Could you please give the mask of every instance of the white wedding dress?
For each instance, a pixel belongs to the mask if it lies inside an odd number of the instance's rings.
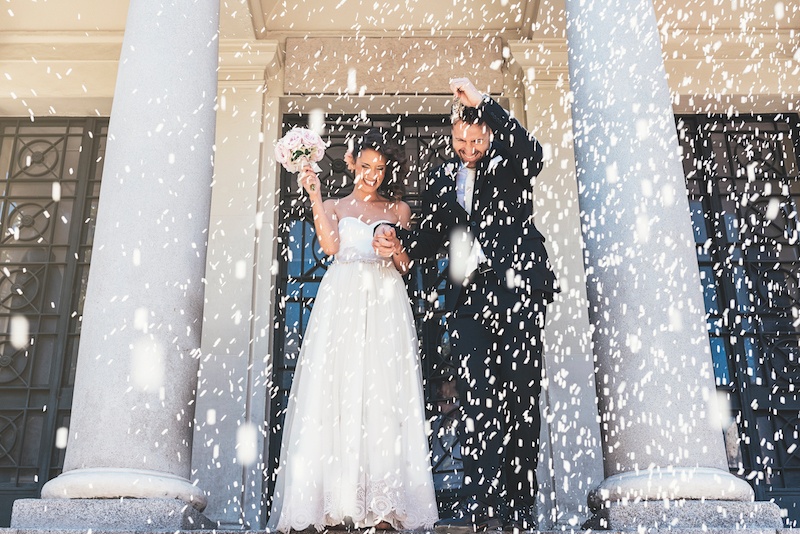
[[[430,528],[438,518],[428,448],[417,337],[404,281],[389,260],[378,257],[372,248],[373,226],[351,216],[339,220],[340,250],[321,281],[303,341],[290,394],[268,530],[286,532],[314,526],[318,531],[329,525],[351,524],[360,529],[386,520],[396,529]]]

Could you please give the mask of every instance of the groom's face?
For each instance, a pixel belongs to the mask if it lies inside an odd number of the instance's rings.
[[[490,137],[489,128],[484,124],[479,124],[469,123],[462,121],[458,121],[452,125],[452,143],[454,151],[464,164],[469,168],[474,168],[479,160],[482,159],[488,150],[490,142]]]

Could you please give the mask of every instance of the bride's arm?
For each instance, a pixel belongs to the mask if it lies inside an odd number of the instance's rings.
[[[336,200],[330,199],[323,202],[321,194],[321,184],[317,176],[310,167],[306,167],[302,172],[301,180],[302,184],[309,196],[317,238],[323,251],[327,255],[333,255],[337,253],[339,249],[338,217],[335,211]]]
[[[392,253],[392,260],[394,265],[400,274],[404,275],[410,270],[410,258],[402,244],[398,241]],[[401,200],[397,205],[398,223],[403,229],[410,229],[411,211],[409,205]]]
[[[321,209],[316,209],[312,202],[312,209],[317,237],[320,243],[321,248],[326,255],[335,255],[339,250],[338,216],[335,211],[334,207],[337,202],[333,199],[329,199],[322,203]]]

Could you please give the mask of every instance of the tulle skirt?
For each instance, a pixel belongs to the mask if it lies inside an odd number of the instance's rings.
[[[347,524],[362,528],[386,521],[396,529],[431,528],[438,517],[431,472],[416,331],[404,283],[397,270],[381,261],[334,262],[321,282],[304,338],[291,390],[284,429],[279,466],[268,527],[270,531],[302,530],[312,525],[321,531],[325,526]]]

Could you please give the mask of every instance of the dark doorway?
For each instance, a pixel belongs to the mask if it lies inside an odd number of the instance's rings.
[[[736,116],[681,116],[677,117],[705,302],[717,390],[731,407],[725,435],[730,471],[752,484],[758,500],[773,501],[787,511],[786,526],[797,527],[800,520],[800,300],[800,220],[797,209],[800,202],[800,125],[796,114]]]
[[[0,120],[0,282],[0,527],[9,525],[13,501],[19,498],[36,498],[47,481],[60,473],[63,465],[65,435],[69,422],[82,309],[89,266],[107,130],[107,119],[39,119],[34,122],[27,119]],[[28,329],[27,344],[11,337],[20,323]]]

